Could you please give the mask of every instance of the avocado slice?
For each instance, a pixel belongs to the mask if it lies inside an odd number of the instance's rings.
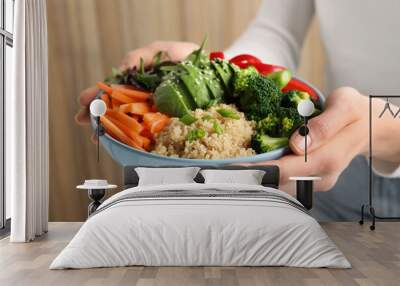
[[[215,73],[215,71],[210,67],[206,67],[202,72],[204,76],[206,84],[209,90],[210,98],[218,102],[222,100],[224,93],[224,91],[223,84],[219,78]]]
[[[155,91],[154,95],[155,97],[155,103],[158,110],[171,116],[177,117],[181,117],[187,114],[196,107],[194,103],[184,89],[180,86],[179,82],[169,79],[160,84]]]
[[[219,76],[223,83],[226,92],[231,93],[232,89],[232,77],[233,75],[229,67],[226,63],[224,65],[224,61],[218,60],[214,60],[216,61],[212,61],[212,66],[215,70],[217,75]]]
[[[222,63],[222,67],[225,73],[229,74],[229,76],[228,87],[230,91],[233,91],[233,79],[236,72],[235,71],[235,67],[233,65],[226,61],[221,61]]]
[[[210,96],[207,87],[204,76],[201,72],[199,68],[196,67],[191,64],[181,64],[182,71],[179,76],[179,77],[185,86],[196,104],[197,107],[202,108],[208,105],[210,100]]]

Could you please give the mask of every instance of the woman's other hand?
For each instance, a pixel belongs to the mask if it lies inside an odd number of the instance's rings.
[[[164,41],[156,41],[146,46],[131,51],[127,53],[120,66],[120,70],[125,70],[139,65],[141,57],[143,59],[145,65],[150,65],[155,54],[160,51],[164,51],[170,60],[175,61],[179,61],[183,59],[194,50],[198,48],[197,44],[186,42]],[[80,109],[75,116],[75,120],[78,124],[85,125],[90,122],[89,111],[89,105],[96,95],[99,90],[95,87],[89,87],[81,92],[79,99]]]
[[[320,176],[323,180],[315,182],[315,191],[328,191],[334,186],[343,170],[347,167],[354,157],[361,154],[368,155],[369,141],[369,99],[353,88],[343,87],[333,91],[327,100],[325,110],[318,116],[309,120],[308,126],[309,130],[307,141],[307,163],[304,159],[305,140],[297,131],[291,136],[289,145],[293,153],[280,159],[256,164],[279,165],[281,175],[281,188],[289,193],[294,190],[293,182],[289,181],[289,176]],[[386,161],[400,164],[400,118],[395,120],[390,116],[378,118],[386,102],[380,99],[374,99],[372,108],[373,116],[373,133],[374,157]],[[397,111],[398,107],[393,106],[393,110]]]

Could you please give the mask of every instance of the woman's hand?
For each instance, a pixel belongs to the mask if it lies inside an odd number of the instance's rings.
[[[336,90],[328,97],[324,113],[308,121],[309,132],[307,140],[307,162],[304,161],[304,138],[297,131],[290,137],[290,147],[294,154],[285,156],[278,160],[265,162],[264,164],[280,166],[281,176],[281,188],[289,193],[294,190],[293,182],[288,181],[290,176],[320,176],[323,180],[315,182],[315,191],[328,191],[334,186],[341,172],[345,169],[355,156],[368,153],[369,139],[369,100],[367,96],[363,96],[356,89],[345,87]],[[386,117],[377,119],[384,106],[385,102],[379,99],[373,99],[373,133],[374,157],[387,161],[400,163],[400,123],[392,118]],[[392,110],[398,110],[395,106]]]
[[[139,65],[140,61],[140,58],[143,58],[145,65],[150,65],[153,58],[156,53],[160,51],[164,51],[168,55],[168,59],[175,61],[179,61],[183,59],[194,50],[198,48],[197,44],[187,42],[157,41],[146,46],[129,52],[123,60],[120,66],[120,70],[125,70]],[[95,87],[91,87],[83,91],[82,91],[79,97],[79,103],[81,107],[79,111],[75,116],[75,121],[79,124],[87,124],[90,122],[89,113],[89,105],[90,103],[96,95],[99,90]]]

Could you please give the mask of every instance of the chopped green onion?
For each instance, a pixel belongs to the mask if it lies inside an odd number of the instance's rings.
[[[161,62],[162,57],[164,54],[164,52],[160,50],[160,51],[155,54],[153,58],[153,65],[159,65]]]
[[[190,142],[194,141],[196,138],[195,139],[195,134],[194,130],[190,130],[187,135],[187,140]]]
[[[207,121],[213,119],[213,117],[212,116],[207,114],[208,115],[205,115],[201,118],[205,121]]]
[[[188,114],[190,113],[186,114],[180,118],[181,123],[182,122],[186,125],[190,125],[198,120],[196,119],[198,118],[196,118],[190,114]]]
[[[144,60],[141,56],[140,60],[139,71],[139,73],[143,74],[145,73],[144,66]]]
[[[187,136],[187,140],[188,138],[189,142],[191,142],[198,139],[203,138],[206,134],[206,132],[202,129],[195,129],[190,131],[189,132]]]
[[[222,109],[218,109],[217,112],[222,116],[226,118],[229,118],[237,120],[241,118],[240,117],[237,113],[230,109],[220,108]]]
[[[197,138],[203,138],[206,134],[206,132],[202,129],[196,129],[196,134]]]
[[[223,130],[221,126],[218,122],[214,122],[213,124],[213,128],[215,132],[219,135],[223,133]]]

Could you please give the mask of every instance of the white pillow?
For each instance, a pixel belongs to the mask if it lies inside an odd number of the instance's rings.
[[[265,171],[259,170],[221,170],[205,169],[200,172],[204,178],[205,183],[234,183],[239,184],[258,185],[262,185],[262,180],[265,174]]]
[[[139,178],[138,186],[153,185],[178,184],[191,183],[195,183],[194,179],[198,173],[200,169],[199,167],[193,167],[171,168],[154,168],[137,167],[135,170]]]

